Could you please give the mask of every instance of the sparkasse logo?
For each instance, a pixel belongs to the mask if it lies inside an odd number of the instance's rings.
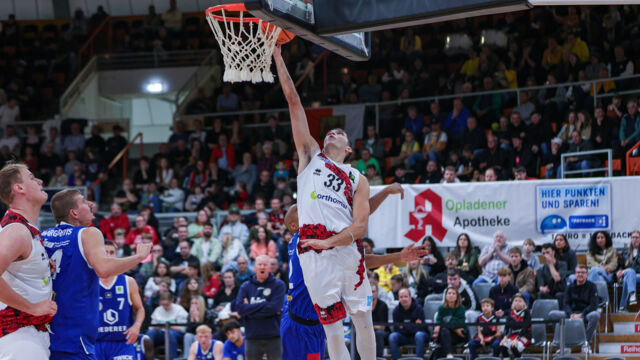
[[[412,228],[404,236],[415,242],[419,241],[426,236],[426,225],[431,226],[431,236],[442,242],[448,230],[442,226],[442,198],[431,189],[427,189],[414,197],[414,210],[409,212],[409,223]],[[427,201],[431,206],[431,210],[427,212],[426,207]]]

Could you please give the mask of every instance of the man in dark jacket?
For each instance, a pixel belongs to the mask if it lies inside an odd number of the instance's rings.
[[[399,290],[399,305],[393,310],[393,319],[394,323],[407,323],[403,325],[394,326],[394,330],[389,337],[389,343],[392,355],[392,359],[396,359],[400,358],[400,346],[404,345],[411,344],[416,346],[416,357],[423,357],[428,336],[423,325],[424,321],[424,312],[422,306],[412,299],[409,289],[403,288]]]
[[[572,319],[582,319],[586,324],[586,336],[590,346],[593,341],[593,336],[600,322],[600,315],[598,308],[599,297],[597,292],[597,288],[595,284],[587,280],[588,271],[585,265],[579,264],[576,268],[575,272],[576,280],[569,285],[564,295],[564,301],[561,305],[561,310],[554,310],[549,313],[549,320],[557,320],[563,317],[568,317]],[[588,349],[583,349],[583,351],[588,351]]]
[[[531,304],[531,297],[535,295],[535,286],[536,276],[534,271],[528,264],[526,260],[522,259],[522,250],[518,247],[512,247],[509,251],[510,262],[509,267],[512,273],[511,284],[515,285],[520,293],[522,293],[527,302],[528,306]]]
[[[239,313],[242,317],[246,333],[246,360],[262,359],[264,355],[271,359],[281,359],[282,350],[280,336],[280,317],[285,295],[285,284],[280,280],[275,278],[269,271],[269,256],[261,255],[256,258],[254,269],[257,273],[241,285],[236,299],[231,305],[231,310]]]
[[[568,270],[567,263],[564,261],[556,259],[556,255],[555,247],[550,243],[546,243],[542,245],[542,253],[545,258],[545,263],[537,275],[538,295],[538,299],[557,299],[559,305],[564,303],[564,292],[566,285],[566,278]]]

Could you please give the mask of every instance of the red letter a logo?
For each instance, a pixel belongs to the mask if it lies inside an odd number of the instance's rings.
[[[431,235],[442,243],[447,231],[442,225],[442,201],[441,197],[430,189],[428,189],[415,196],[415,201],[414,210],[409,213],[409,222],[412,229],[407,232],[404,236],[415,242],[419,241],[426,236],[426,226],[431,225]],[[426,202],[429,202],[431,206],[431,211],[427,212],[425,206]]]

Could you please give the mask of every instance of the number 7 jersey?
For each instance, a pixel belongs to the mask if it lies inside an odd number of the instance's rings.
[[[353,197],[359,183],[360,173],[347,164],[339,164],[328,158],[324,153],[317,151],[313,156],[305,169],[297,176],[298,192],[298,209],[300,229],[300,239],[325,239],[353,224]]]

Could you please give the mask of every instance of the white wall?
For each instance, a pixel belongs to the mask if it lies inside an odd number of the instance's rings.
[[[131,134],[133,136],[139,132],[143,132],[144,140],[145,143],[157,143],[166,142],[170,134],[170,127],[172,124],[172,115],[175,111],[175,106],[171,103],[160,99],[159,98],[134,98],[129,101],[131,113],[130,120]]]
[[[126,95],[135,95],[146,92],[146,85],[151,81],[157,81],[162,83],[165,87],[165,92],[177,92],[191,76],[198,67],[175,67],[177,68],[145,69],[123,70],[100,71],[100,76],[99,89],[101,95],[112,97]]]
[[[94,75],[86,87],[70,108],[67,114],[64,114],[65,117],[95,119],[99,118],[98,114],[99,104],[99,76]]]
[[[48,19],[54,19],[53,3],[52,0],[0,0],[0,20],[6,20],[9,14],[15,14],[17,20]]]

